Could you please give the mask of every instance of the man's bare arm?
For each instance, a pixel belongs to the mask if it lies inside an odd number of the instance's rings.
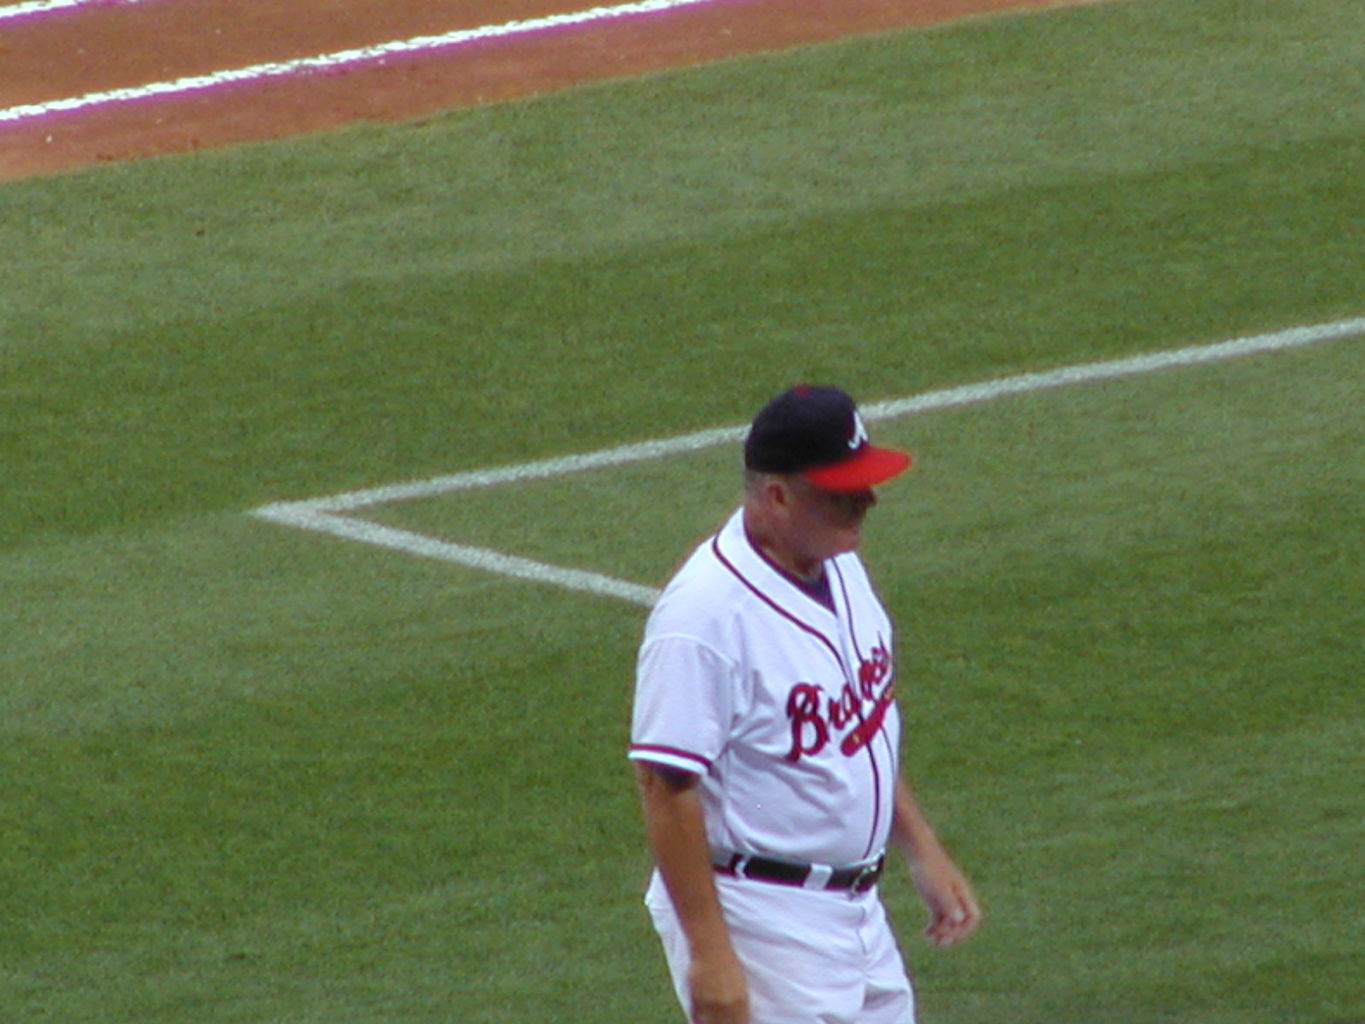
[[[689,978],[693,1024],[749,1024],[747,985],[741,965],[735,955],[717,894],[698,787],[698,776],[656,765],[637,763],[636,773],[642,799],[648,843],[686,937],[691,959]]]
[[[945,946],[966,938],[974,931],[981,919],[981,912],[970,884],[942,846],[909,787],[903,779],[898,780],[892,829],[892,840],[909,862],[917,889],[930,913],[930,921],[924,933],[936,945]]]

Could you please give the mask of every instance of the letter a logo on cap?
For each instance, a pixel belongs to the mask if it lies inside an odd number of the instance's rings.
[[[850,395],[837,388],[800,386],[775,397],[756,415],[745,441],[744,464],[747,469],[763,473],[786,474],[799,473],[818,488],[836,492],[855,492],[884,483],[910,467],[912,460],[908,452],[873,446],[865,424]]]
[[[853,433],[848,443],[849,450],[856,450],[869,443],[869,436],[867,430],[859,413],[855,410],[853,413]]]

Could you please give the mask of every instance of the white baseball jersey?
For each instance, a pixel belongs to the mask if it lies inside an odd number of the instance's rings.
[[[899,716],[895,701],[891,625],[856,554],[843,554],[825,562],[833,604],[832,612],[755,549],[745,534],[742,509],[710,540],[701,545],[672,580],[648,620],[638,662],[630,757],[699,774],[711,849],[833,865],[857,864],[880,854],[888,840],[898,766]]]

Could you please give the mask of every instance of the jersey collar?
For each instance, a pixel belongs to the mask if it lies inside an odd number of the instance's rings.
[[[793,612],[809,615],[813,609],[833,620],[837,614],[832,589],[832,560],[823,563],[823,585],[813,585],[797,578],[778,565],[751,540],[745,527],[742,507],[729,520],[718,535],[717,542],[724,556],[749,584],[770,600]]]

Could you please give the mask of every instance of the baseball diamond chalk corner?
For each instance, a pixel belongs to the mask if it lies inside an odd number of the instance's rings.
[[[745,427],[730,427],[504,467],[479,470],[305,500],[270,503],[249,512],[259,519],[514,578],[651,606],[659,598],[659,589],[589,571],[557,566],[486,548],[470,546],[373,522],[354,514],[358,509],[511,483],[564,476],[582,471],[651,460],[738,442],[744,437]],[[885,420],[918,413],[982,403],[1009,396],[1195,366],[1365,335],[1365,316],[1345,320],[1130,357],[1002,378],[863,406],[862,415],[868,420]]]

